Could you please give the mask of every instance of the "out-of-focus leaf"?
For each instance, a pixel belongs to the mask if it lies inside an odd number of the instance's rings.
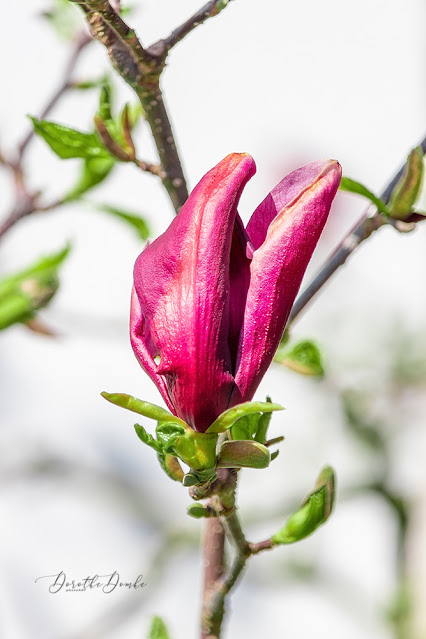
[[[385,202],[375,195],[364,186],[360,183],[345,176],[343,176],[341,180],[340,186],[340,190],[355,193],[363,196],[372,202],[380,212],[386,215],[389,215],[389,212]]]
[[[281,347],[277,352],[274,361],[287,367],[301,374],[320,377],[324,376],[324,368],[322,362],[321,352],[316,344],[309,340],[304,340],[289,349]]]
[[[164,623],[160,617],[155,616],[152,621],[148,637],[148,639],[170,639],[167,629]]]
[[[421,147],[417,147],[409,154],[403,174],[391,194],[388,207],[390,216],[395,219],[404,220],[412,214],[414,206],[420,194],[423,182],[424,166],[423,152]]]
[[[25,322],[33,318],[37,310],[47,305],[57,291],[59,285],[58,274],[58,269],[70,251],[69,246],[57,253],[44,257],[26,269],[4,278],[0,282],[0,329],[5,328],[16,322]]]
[[[29,116],[33,124],[35,133],[44,139],[50,147],[61,159],[80,158],[111,158],[110,154],[101,142],[95,133],[86,133],[61,125],[57,123],[44,120],[39,120],[35,117]]]
[[[335,491],[335,475],[332,467],[326,467],[321,471],[313,491],[307,496],[300,509],[291,515],[283,528],[273,535],[272,540],[275,544],[287,544],[296,542],[310,535],[321,525],[327,520],[331,513],[334,501]]]
[[[84,160],[79,178],[74,186],[64,198],[65,201],[70,201],[76,199],[101,183],[106,179],[114,167],[116,161],[111,156],[107,158],[89,158]]]
[[[76,29],[83,23],[76,8],[69,0],[51,0],[52,3],[50,8],[43,12],[42,15],[51,25],[59,37],[64,40],[70,41],[75,37]]]

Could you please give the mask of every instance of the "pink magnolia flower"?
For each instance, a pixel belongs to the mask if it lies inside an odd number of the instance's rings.
[[[203,432],[228,407],[251,400],[277,349],[306,268],[322,231],[341,178],[341,167],[336,161],[313,162],[291,173],[277,185],[255,211],[245,229],[237,211],[238,201],[245,185],[255,172],[255,162],[248,154],[230,154],[203,177],[165,233],[144,249],[135,264],[131,311],[131,342],[138,361],[157,386],[170,410],[198,431]]]

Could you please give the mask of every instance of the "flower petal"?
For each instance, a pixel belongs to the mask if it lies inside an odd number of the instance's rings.
[[[281,180],[262,202],[257,208],[251,217],[246,230],[255,249],[259,248],[265,239],[270,225],[273,219],[301,193],[305,188],[309,188],[310,186],[327,166],[330,161],[319,161],[317,162],[312,162],[294,171]]]
[[[228,405],[233,384],[232,367],[228,344],[229,308],[229,266],[232,236],[239,197],[246,182],[255,172],[254,160],[246,154],[232,154],[220,162],[217,166],[204,176],[166,232],[142,252],[135,264],[134,278],[135,288],[144,322],[144,334],[134,333],[133,343],[141,339],[146,343],[148,332],[153,345],[147,350],[159,355],[161,359],[154,372],[166,382],[168,397],[176,414],[199,431],[204,431]],[[145,360],[140,359],[142,366],[146,367]]]
[[[234,389],[230,405],[250,400],[274,356],[304,274],[325,223],[341,177],[341,167],[335,160],[324,163],[313,163],[291,174],[275,188],[270,200],[266,199],[256,211],[254,222],[249,224],[251,241],[257,246],[251,265],[251,277],[240,338]],[[287,200],[287,203],[269,223],[266,235],[260,219],[262,214],[266,220],[272,215],[273,207]],[[296,183],[302,187],[296,194]],[[263,242],[259,244],[261,236],[265,235]]]

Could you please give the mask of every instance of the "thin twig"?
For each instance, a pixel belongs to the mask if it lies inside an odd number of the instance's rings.
[[[301,312],[338,268],[345,263],[347,259],[355,249],[377,229],[386,224],[391,224],[401,231],[412,229],[412,225],[407,224],[386,218],[377,212],[372,216],[369,215],[373,207],[369,206],[365,213],[357,224],[346,236],[312,282],[298,298],[295,303],[291,313],[289,323],[293,322]],[[391,180],[380,196],[383,201],[387,203],[394,188],[400,179],[405,168],[405,163]],[[420,144],[424,154],[426,152],[426,136]]]
[[[84,31],[78,34],[61,77],[62,81],[56,89],[42,110],[39,115],[39,119],[43,119],[47,116],[63,95],[68,89],[72,88],[72,83],[71,78],[82,50],[92,41],[89,35]],[[34,135],[34,129],[31,128],[18,147],[18,155],[17,160],[20,162],[28,144]]]
[[[209,18],[218,15],[223,8],[231,1],[229,0],[211,0],[181,25],[174,30],[172,32],[169,36],[155,45],[153,46],[160,46],[160,42],[163,46],[166,53],[179,42],[183,39],[193,30]]]
[[[30,129],[18,147],[15,159],[11,160],[2,157],[2,164],[12,171],[15,185],[15,200],[12,209],[0,225],[0,239],[4,236],[15,224],[25,217],[35,212],[48,211],[62,204],[60,199],[44,205],[40,205],[40,194],[36,192],[31,192],[26,183],[23,165],[23,158],[28,145],[34,136],[34,130]],[[61,82],[47,102],[40,114],[40,119],[45,118],[67,90],[72,87],[71,78],[80,54],[92,39],[86,32],[81,32],[77,37],[61,77]]]

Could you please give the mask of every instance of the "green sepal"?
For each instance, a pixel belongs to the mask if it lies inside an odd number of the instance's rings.
[[[291,349],[283,348],[279,348],[274,358],[274,362],[284,365],[294,371],[304,375],[320,377],[324,376],[324,370],[321,353],[317,345],[313,342],[309,340],[303,340],[294,345]]]
[[[385,215],[389,215],[388,209],[385,203],[382,199],[378,197],[369,190],[362,184],[345,176],[343,176],[340,183],[339,190],[345,191],[361,195],[371,201],[376,207],[378,211]]]
[[[424,167],[423,152],[421,147],[416,147],[410,153],[402,176],[393,190],[391,194],[388,207],[390,217],[395,219],[404,220],[413,213],[413,208],[420,194],[422,186],[424,173]]]
[[[269,466],[270,460],[270,453],[268,448],[258,442],[251,440],[240,440],[238,441],[225,441],[222,445],[219,452],[217,463],[217,467],[228,468],[256,468],[260,469]]]
[[[267,440],[267,432],[272,416],[272,412],[256,413],[250,415],[246,415],[242,417],[233,424],[230,429],[230,435],[232,440],[255,440],[264,445]],[[267,396],[266,403],[271,404],[271,398]]]
[[[170,639],[167,629],[164,623],[160,617],[156,616],[152,619],[151,626],[149,632],[148,639]]]
[[[101,395],[108,401],[116,405],[161,423],[176,424],[183,427],[184,429],[189,428],[185,422],[168,411],[156,405],[139,399],[124,393],[112,393],[102,392]]]
[[[208,470],[215,466],[216,456],[216,448],[218,435],[214,433],[199,433],[193,430],[188,427],[185,433],[179,437],[174,441],[173,448],[175,454],[180,459],[194,471],[201,471]]]
[[[69,253],[71,247],[67,246],[59,252],[42,258],[29,267],[15,274],[7,276],[0,281],[0,330],[18,322],[25,322],[33,318],[37,311],[47,305],[55,294],[59,286],[58,270]]]
[[[258,413],[270,413],[274,411],[284,410],[283,406],[269,402],[245,402],[227,410],[220,415],[209,427],[205,433],[220,433],[224,432],[232,426],[235,422],[243,417]]]
[[[95,133],[87,133],[76,130],[51,121],[39,120],[35,117],[29,116],[30,120],[32,121],[35,133],[44,139],[49,146],[61,159],[82,158],[111,158],[110,154]]]
[[[216,478],[216,466],[212,466],[214,467],[200,470],[192,470],[188,473],[184,475],[182,483],[186,487],[188,487],[200,484],[209,484],[213,482]]]
[[[168,453],[160,452],[158,455],[158,459],[161,466],[165,473],[173,480],[182,483],[184,477],[184,473],[178,460],[175,456]]]
[[[159,455],[163,453],[163,451],[161,443],[145,430],[144,427],[138,424],[135,424],[134,427],[137,435],[142,442],[155,450]]]
[[[288,544],[296,542],[310,535],[321,525],[327,520],[331,513],[334,501],[335,491],[335,475],[333,469],[328,466],[321,471],[313,491],[307,496],[300,509],[293,513],[287,521],[284,527],[271,537],[274,544]]]
[[[185,434],[186,430],[185,427],[172,423],[162,422],[157,425],[156,430],[157,439],[161,444],[163,452],[168,452],[174,449],[174,445],[178,438]]]

